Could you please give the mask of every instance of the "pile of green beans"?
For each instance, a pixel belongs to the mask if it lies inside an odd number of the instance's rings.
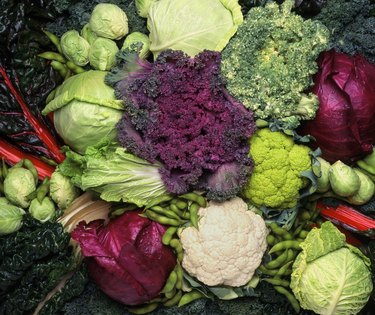
[[[158,205],[152,206],[145,210],[145,215],[150,219],[159,223],[173,227],[178,227],[184,225],[191,225],[198,229],[198,211],[200,207],[205,207],[207,203],[205,198],[201,195],[195,192],[191,192],[179,196],[167,202],[164,202]],[[170,241],[177,230],[177,229],[169,229],[163,241],[164,245],[169,245]]]
[[[290,283],[290,276],[292,272],[292,266],[296,257],[301,249],[300,245],[304,240],[311,229],[314,225],[319,213],[317,212],[314,204],[307,204],[306,208],[301,210],[290,230],[281,227],[275,222],[273,222],[268,225],[270,232],[267,238],[267,242],[270,248],[268,252],[271,256],[272,260],[260,266],[259,270],[262,274],[262,280],[273,285],[276,291],[285,296],[290,302],[294,310],[299,314],[300,308],[299,303],[289,289]]]
[[[71,75],[81,73],[85,71],[85,69],[75,64],[71,61],[67,60],[64,56],[61,48],[60,41],[58,37],[52,33],[45,30],[44,29],[44,33],[55,46],[57,50],[57,52],[50,51],[44,52],[38,55],[40,57],[50,61],[51,67],[55,70],[65,79],[71,76]]]

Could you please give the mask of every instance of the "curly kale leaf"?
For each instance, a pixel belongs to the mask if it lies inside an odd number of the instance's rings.
[[[329,34],[328,29],[320,22],[309,20],[305,20],[300,16],[292,12],[293,0],[287,0],[283,4],[271,3],[263,7],[255,7],[250,10],[244,22],[239,28],[236,35],[222,52],[222,75],[226,79],[229,92],[247,107],[252,110],[257,117],[265,120],[276,119],[285,123],[285,128],[295,129],[298,125],[300,120],[314,118],[318,105],[317,96],[302,94],[313,84],[312,76],[318,69],[315,61],[321,51],[327,47]]]
[[[327,26],[331,34],[329,48],[334,48],[338,51],[353,55],[357,53],[363,54],[367,59],[373,63],[375,63],[375,3],[371,0],[329,0],[318,15],[314,19],[321,22]]]
[[[118,124],[118,135],[120,143],[129,151],[153,163],[160,162],[164,167],[159,171],[167,188],[171,193],[182,194],[192,189],[207,190],[209,199],[222,200],[235,196],[245,183],[253,163],[248,155],[249,144],[247,140],[255,130],[255,126],[252,113],[227,93],[219,75],[220,67],[220,56],[219,52],[205,51],[192,58],[180,51],[167,50],[161,53],[153,64],[130,56],[121,58],[126,61],[123,69],[116,68],[107,78],[114,85],[117,97],[124,100],[126,113]]]
[[[19,282],[29,269],[32,266],[38,261],[52,256],[67,248],[70,238],[69,234],[65,232],[61,224],[52,222],[47,222],[43,224],[36,221],[25,216],[24,226],[18,231],[9,235],[1,237],[0,242],[0,303],[3,299],[4,295],[16,286],[18,286]]]

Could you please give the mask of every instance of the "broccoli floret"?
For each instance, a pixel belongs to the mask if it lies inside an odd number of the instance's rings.
[[[295,144],[292,138],[281,132],[273,132],[267,128],[257,130],[250,140],[250,152],[255,164],[253,172],[243,191],[245,197],[258,206],[264,206],[272,208],[284,209],[296,206],[299,196],[299,190],[306,186],[306,179],[301,176],[301,172],[311,170],[310,148],[303,145]]]
[[[320,21],[327,26],[330,31],[331,35],[330,43],[329,44],[330,48],[334,48],[338,51],[353,55],[357,53],[361,53],[370,61],[375,63],[375,3],[370,0],[329,0],[322,9],[320,14],[315,17],[316,20]]]
[[[265,120],[276,119],[284,123],[284,128],[293,129],[298,126],[300,120],[306,120],[314,118],[318,105],[317,97],[311,94],[307,95],[302,93],[313,84],[312,76],[318,69],[315,61],[321,51],[326,49],[329,37],[329,30],[319,21],[306,20],[291,11],[294,1],[287,0],[280,6],[276,3],[271,3],[263,7],[251,8],[244,22],[239,28],[236,35],[222,52],[222,74],[226,78],[228,90],[247,107],[253,111],[257,117]]]

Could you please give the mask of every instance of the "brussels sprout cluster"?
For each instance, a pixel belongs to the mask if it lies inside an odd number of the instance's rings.
[[[56,219],[61,211],[67,208],[72,201],[79,196],[79,191],[71,182],[68,178],[56,171],[52,174],[51,178],[45,177],[43,181],[39,183],[38,172],[34,165],[27,158],[19,162],[10,168],[3,162],[0,174],[0,191],[4,194],[0,198],[0,235],[9,234],[15,232],[21,228],[24,215],[28,213],[35,219],[41,222],[52,221]]]
[[[128,35],[128,19],[126,13],[121,8],[114,4],[106,3],[100,3],[95,6],[88,22],[80,31],[74,30],[70,30],[64,33],[60,40],[54,35],[46,31],[44,32],[56,46],[59,53],[47,52],[38,55],[43,58],[52,60],[51,66],[61,74],[65,79],[73,74],[77,74],[86,71],[84,67],[89,65],[91,69],[105,71],[110,70],[114,65],[116,61],[116,54],[120,51],[119,47],[123,50],[128,48],[132,50],[131,46],[135,43],[141,43],[142,47],[139,53],[141,58],[146,58],[149,54],[150,41],[148,36],[139,32],[134,32]],[[124,39],[122,46],[118,41]]]
[[[375,194],[375,185],[372,179],[363,170],[349,166],[339,160],[332,164],[320,157],[317,158],[320,164],[320,175],[317,180],[317,193],[326,193],[331,190],[338,198],[343,199],[349,203],[355,205],[362,205],[368,202]]]

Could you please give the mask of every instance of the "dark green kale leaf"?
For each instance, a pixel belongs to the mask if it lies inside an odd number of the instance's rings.
[[[371,0],[329,0],[318,15],[314,18],[325,24],[329,29],[331,33],[330,48],[334,48],[338,51],[353,55],[357,53],[363,54],[367,59],[373,63],[375,63],[375,1]]]
[[[76,297],[78,297],[83,291],[89,280],[88,276],[88,272],[86,267],[83,262],[78,270],[73,273],[66,281],[61,289],[57,292],[45,303],[41,309],[38,314],[41,315],[55,315],[63,308],[64,304]]]
[[[18,285],[22,278],[28,271],[30,267],[40,260],[49,258],[67,248],[70,238],[69,234],[65,232],[61,224],[54,222],[50,222],[40,223],[25,214],[25,222],[23,227],[18,231],[12,234],[0,237],[0,303],[2,303],[7,293]]]
[[[35,309],[39,303],[57,285],[67,272],[68,273],[74,267],[75,263],[70,249],[66,249],[53,256],[50,258],[39,261],[35,263],[29,268],[21,279],[17,286],[13,291],[9,291],[5,296],[4,302],[0,306],[0,315],[19,314],[29,313]]]

